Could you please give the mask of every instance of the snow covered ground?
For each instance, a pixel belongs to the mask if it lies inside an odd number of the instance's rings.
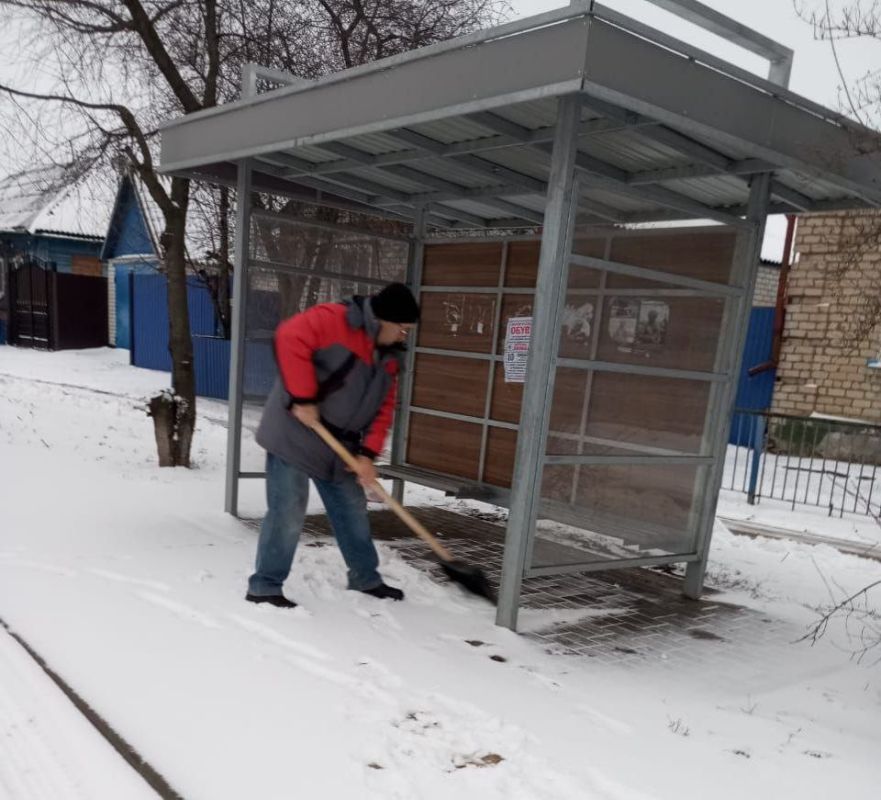
[[[774,649],[737,652],[744,669],[715,674],[698,665],[676,671],[650,661],[626,668],[574,656],[551,655],[535,640],[494,627],[489,605],[431,580],[383,546],[384,574],[408,593],[407,602],[393,605],[345,591],[340,557],[334,547],[302,546],[287,592],[302,604],[293,612],[251,606],[241,600],[256,544],[253,529],[222,513],[225,406],[200,400],[194,470],[159,470],[143,397],[166,385],[167,375],[128,367],[124,354],[110,350],[44,353],[0,348],[0,616],[187,800],[238,798],[520,798],[527,800],[645,800],[649,798],[876,798],[881,780],[881,676],[876,656],[855,662],[845,626],[836,622],[817,646],[781,640]],[[90,728],[18,644],[0,629],[0,798],[141,798],[152,790]],[[709,574],[720,600],[748,605],[798,634],[817,618],[816,607],[881,579],[881,564],[820,546],[734,536],[719,525],[715,536]],[[244,484],[243,509],[248,516],[262,513],[261,481]],[[554,624],[554,612],[530,612],[526,621],[532,631]],[[244,468],[260,467],[260,451],[247,441]],[[439,502],[438,495],[419,489],[407,501]],[[830,523],[819,514],[810,522],[819,533]],[[765,504],[749,510],[760,519]]]

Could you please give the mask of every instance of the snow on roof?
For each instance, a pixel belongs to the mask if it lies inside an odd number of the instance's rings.
[[[0,231],[42,233],[55,235],[103,239],[113,207],[114,191],[111,183],[95,170],[77,178],[61,166],[51,165],[24,171],[0,180]]]

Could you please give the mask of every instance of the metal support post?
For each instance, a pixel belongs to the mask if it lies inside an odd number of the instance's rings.
[[[762,413],[756,417],[756,427],[752,443],[752,456],[750,466],[750,470],[748,494],[748,503],[752,505],[756,503],[757,490],[760,471],[761,460],[764,456],[764,449],[766,426],[766,418]]]
[[[411,340],[408,345],[404,370],[400,378],[392,438],[391,461],[392,465],[401,465],[406,458],[410,410],[412,395],[416,342]],[[420,300],[424,254],[424,242],[426,231],[427,208],[423,206],[418,209],[414,221],[413,234],[408,261],[406,282],[418,301]],[[393,482],[392,496],[399,504],[404,502],[405,480],[396,478]]]
[[[228,430],[225,497],[225,512],[238,516],[238,483],[240,475],[244,360],[244,348],[246,325],[246,301],[248,281],[248,267],[250,242],[251,204],[251,163],[247,160],[238,161],[237,175],[236,222],[234,257],[234,277],[233,288],[228,408]]]
[[[725,458],[736,397],[737,380],[740,370],[758,267],[770,192],[771,173],[764,173],[754,177],[750,187],[747,217],[750,227],[739,232],[735,250],[733,280],[745,290],[736,300],[727,300],[734,305],[734,313],[724,315],[729,318],[720,332],[723,343],[727,343],[723,353],[722,363],[727,366],[728,382],[717,384],[712,406],[715,427],[712,431],[710,453],[714,459],[704,486],[706,500],[698,520],[696,543],[698,560],[688,563],[683,589],[684,595],[697,600],[701,595],[720,488],[723,476]]]
[[[553,149],[533,310],[533,319],[525,386],[522,403],[497,615],[497,624],[516,631],[521,587],[540,499],[541,480],[554,382],[561,308],[565,301],[567,276],[576,198],[574,188],[575,159],[577,151],[577,133],[581,104],[578,96],[572,95],[559,99],[556,131]]]

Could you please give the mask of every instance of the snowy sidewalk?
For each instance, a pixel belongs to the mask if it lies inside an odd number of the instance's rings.
[[[158,470],[151,428],[137,399],[164,376],[129,368],[117,352],[35,354],[0,347],[0,615],[187,800],[287,800],[298,795],[394,800],[698,800],[741,800],[744,796],[826,800],[846,789],[849,800],[874,800],[881,777],[876,751],[881,723],[881,682],[876,664],[851,661],[847,631],[836,624],[815,648],[795,641],[834,591],[848,592],[881,578],[881,565],[818,546],[733,536],[718,526],[709,567],[709,583],[718,590],[699,605],[711,619],[684,618],[672,603],[676,581],[651,573],[644,588],[597,576],[541,587],[549,602],[524,611],[525,637],[496,627],[490,605],[434,578],[419,543],[380,542],[384,575],[407,591],[407,602],[393,604],[346,591],[340,554],[325,538],[305,537],[287,590],[302,606],[292,612],[253,606],[242,600],[257,541],[253,528],[221,512],[226,434],[216,404],[203,404],[195,446],[195,470]],[[5,721],[31,715],[61,732],[55,685],[36,679],[24,690],[2,649],[0,679],[18,705],[0,718],[0,764],[30,764],[45,756],[60,766],[70,762],[62,746]],[[54,800],[138,798],[123,778],[110,785],[102,756],[76,755],[87,775],[45,789]],[[19,774],[0,789],[1,800],[41,797]],[[563,640],[574,629],[593,631],[592,656]],[[257,518],[262,513],[259,480],[244,491],[244,504]],[[640,615],[638,630],[615,630],[622,607]],[[473,561],[476,554],[456,544],[456,554]]]
[[[0,797],[49,800],[116,796],[134,800],[158,797],[96,731],[15,639],[0,625]]]

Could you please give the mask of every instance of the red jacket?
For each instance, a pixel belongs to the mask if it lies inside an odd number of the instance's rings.
[[[374,458],[381,452],[393,417],[399,369],[398,357],[375,345],[380,323],[365,306],[368,301],[358,297],[351,303],[328,303],[315,306],[280,323],[275,336],[275,351],[282,381],[292,403],[317,403],[322,417],[334,427],[362,435],[360,451]]]

